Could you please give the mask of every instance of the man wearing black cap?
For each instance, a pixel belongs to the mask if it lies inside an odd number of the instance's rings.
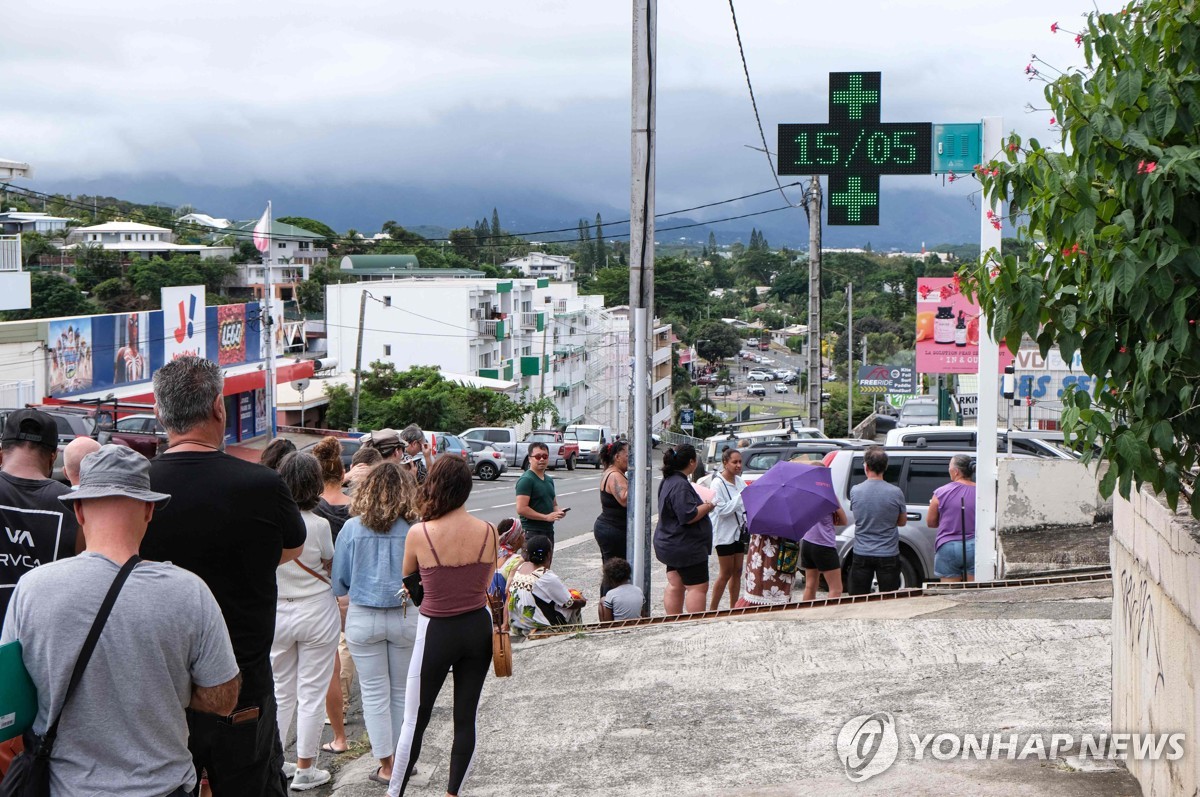
[[[170,564],[137,560],[136,555],[150,518],[172,498],[151,489],[149,461],[125,446],[107,445],[83,459],[80,487],[59,497],[85,529],[88,546],[81,555],[39,567],[21,580],[13,594],[1,642],[20,640],[23,660],[40,698],[32,730],[41,737],[60,718],[49,759],[51,794],[120,794],[129,797],[186,797],[196,785],[185,710],[225,715],[234,710],[239,686],[238,666],[219,606],[201,578]],[[126,577],[75,689],[69,689],[73,668],[107,592],[121,573]]]
[[[70,491],[68,487],[50,478],[57,451],[58,433],[56,421],[47,413],[33,409],[21,409],[8,415],[2,435],[3,462],[0,466],[0,524],[4,527],[0,542],[0,630],[3,626],[3,618],[18,579],[37,566],[70,556],[77,551],[77,524],[73,513],[58,501],[58,497]]]

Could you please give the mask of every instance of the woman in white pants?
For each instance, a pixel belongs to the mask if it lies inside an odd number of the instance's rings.
[[[405,718],[405,691],[409,666],[416,638],[418,614],[415,605],[409,605],[403,587],[402,568],[410,520],[415,519],[415,480],[394,461],[388,460],[373,468],[354,489],[350,517],[337,538],[333,569],[333,588],[336,595],[350,595],[344,634],[358,673],[365,723],[373,754],[379,761],[379,767],[368,779],[387,784],[392,774],[394,748]]]
[[[330,773],[315,766],[323,725],[325,696],[332,674],[340,630],[340,614],[328,577],[334,549],[329,522],[313,513],[323,488],[322,469],[314,456],[303,453],[291,453],[279,464],[279,471],[301,511],[308,535],[300,557],[279,566],[277,573],[278,594],[275,633],[271,651],[281,742],[286,750],[288,732],[294,714],[296,718],[296,764],[285,763],[285,771],[292,779],[292,790],[304,791],[330,781]]]

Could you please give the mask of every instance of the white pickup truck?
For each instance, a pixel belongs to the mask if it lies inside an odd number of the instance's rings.
[[[564,467],[569,470],[574,470],[579,454],[579,445],[574,436],[567,436],[554,430],[536,430],[519,441],[516,429],[511,427],[475,427],[465,431],[459,436],[467,440],[476,440],[488,443],[506,456],[509,462],[519,466],[522,470],[529,469],[528,453],[529,445],[534,442],[541,442],[546,444],[549,450],[548,466],[553,469]]]

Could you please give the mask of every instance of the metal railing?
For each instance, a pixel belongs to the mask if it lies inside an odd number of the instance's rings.
[[[22,270],[21,239],[20,235],[2,235],[0,239],[0,272],[18,272]]]
[[[524,312],[520,314],[521,316],[521,324],[522,328],[531,329],[536,329],[537,326],[539,313],[535,312]]]
[[[663,430],[658,433],[662,442],[668,445],[672,446],[684,444],[691,444],[699,450],[703,445],[704,441],[702,439],[679,433],[668,430]]]
[[[494,338],[496,337],[498,320],[492,319],[487,320],[480,320],[478,329],[481,336]]]

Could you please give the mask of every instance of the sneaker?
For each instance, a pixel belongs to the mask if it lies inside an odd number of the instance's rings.
[[[294,791],[302,791],[311,789],[329,782],[331,779],[331,775],[329,771],[312,766],[304,769],[297,769],[290,788]]]
[[[289,780],[293,778],[297,771],[297,764],[289,762],[285,762],[283,765],[283,772],[285,776]]]

